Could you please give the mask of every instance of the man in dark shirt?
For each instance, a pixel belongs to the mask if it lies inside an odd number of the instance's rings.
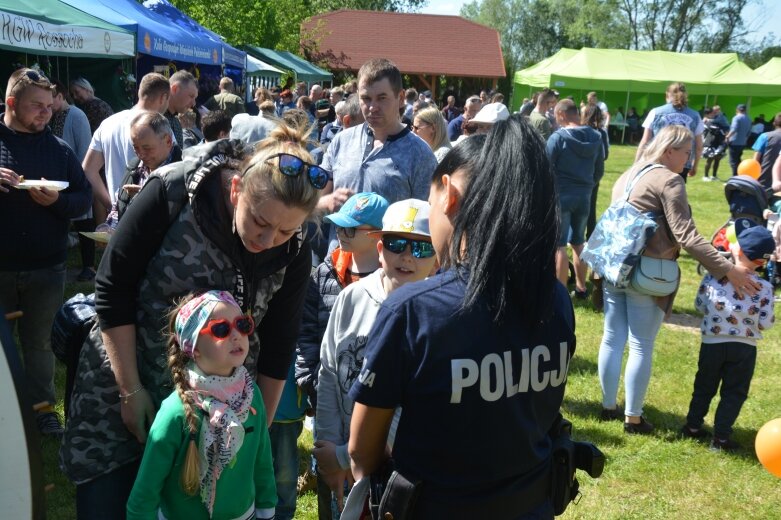
[[[170,96],[168,104],[168,109],[164,115],[168,120],[174,134],[177,144],[181,147],[183,143],[183,131],[181,125],[176,117],[177,114],[185,113],[189,109],[194,107],[198,92],[198,84],[196,78],[190,73],[186,71],[178,71],[171,76],[169,80],[170,88]]]
[[[55,137],[47,125],[52,116],[53,88],[48,79],[34,69],[19,69],[12,74],[7,83],[6,110],[0,123],[0,222],[5,223],[0,229],[0,307],[5,312],[20,310],[24,313],[18,320],[18,331],[28,384],[26,388],[33,403],[45,403],[36,416],[38,428],[43,434],[62,436],[63,430],[55,410],[54,361],[50,340],[53,318],[62,303],[66,270],[65,265],[68,227],[70,220],[84,214],[92,203],[91,188],[75,154],[65,142]]]
[[[475,117],[482,107],[482,104],[479,97],[475,96],[471,96],[466,100],[464,108],[464,112],[460,115],[454,118],[448,125],[448,138],[452,141],[456,141],[463,132],[462,126],[464,122],[466,122]]]

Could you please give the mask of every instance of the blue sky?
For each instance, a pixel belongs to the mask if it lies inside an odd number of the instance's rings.
[[[777,38],[781,37],[781,8],[778,8],[778,0],[762,0],[757,5],[753,5],[746,8],[744,14],[744,20],[752,30],[755,36],[751,39],[757,41],[761,40],[762,36],[768,32],[773,31]],[[460,11],[461,6],[469,2],[466,0],[429,0],[428,5],[420,11],[429,14],[452,15],[458,15]]]

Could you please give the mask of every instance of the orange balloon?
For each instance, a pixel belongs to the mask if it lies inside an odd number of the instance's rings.
[[[761,164],[753,158],[751,159],[745,159],[738,165],[737,172],[740,175],[745,175],[753,178],[754,179],[759,179],[761,172]]]
[[[768,422],[761,428],[757,434],[755,442],[755,450],[759,460],[766,470],[777,477],[781,477],[781,417]]]

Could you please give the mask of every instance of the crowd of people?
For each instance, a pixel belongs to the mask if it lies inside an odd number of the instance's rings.
[[[603,420],[621,420],[627,434],[650,434],[654,428],[643,415],[655,339],[676,295],[654,296],[591,276],[581,254],[597,222],[596,201],[609,152],[609,109],[594,91],[581,103],[544,88],[512,115],[501,94],[484,91],[466,97],[462,107],[453,93],[436,102],[430,92],[404,88],[398,67],[386,59],[371,59],[359,69],[356,80],[328,89],[303,83],[257,89],[246,105],[228,77],[219,82],[219,92],[197,107],[199,82],[188,72],[144,75],[134,107],[114,114],[85,78],[74,79],[68,87],[32,69],[19,69],[8,79],[0,142],[0,218],[15,225],[4,227],[0,258],[0,307],[25,311],[18,328],[31,400],[44,403],[37,416],[40,433],[61,437],[60,466],[76,487],[77,518],[294,518],[300,465],[297,443],[307,416],[313,416],[314,445],[308,478],[316,479],[319,519],[362,518],[377,491],[371,480],[387,470],[388,454],[415,507],[409,518],[553,518],[550,463],[576,332],[572,300],[592,299],[606,313],[598,361]],[[733,174],[751,137],[762,170],[761,183],[781,190],[781,114],[772,132],[756,132],[741,104],[730,125],[717,106],[701,115],[689,108],[685,85],[676,82],[667,89],[667,103],[646,114],[635,161],[612,188],[612,197],[653,216],[659,226],[643,254],[675,263],[683,248],[708,270],[696,300],[704,315],[702,346],[691,406],[681,436],[702,439],[704,417],[720,383],[723,389],[710,446],[721,451],[738,448],[730,436],[753,375],[757,341],[773,322],[773,288],[754,273],[776,249],[769,230],[739,219],[730,262],[696,231],[684,184],[705,157],[705,179],[716,178],[720,158],[728,150]],[[94,241],[81,239],[81,280],[95,280],[95,318],[70,371],[65,426],[55,413],[54,362],[48,335],[63,298],[67,238],[71,219],[75,230],[104,232],[110,238],[96,271]],[[628,344],[623,408],[616,402],[622,362]],[[611,116],[619,122],[641,121],[634,108]],[[462,435],[421,435],[444,425],[459,429]],[[62,192],[43,181],[66,181]],[[569,294],[571,249],[574,290]],[[31,179],[44,183],[22,191]]]

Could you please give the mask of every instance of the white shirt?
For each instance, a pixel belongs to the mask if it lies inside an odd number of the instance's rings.
[[[124,177],[126,168],[129,162],[136,157],[130,136],[130,123],[134,116],[138,114],[139,110],[132,108],[117,113],[105,119],[95,132],[88,148],[102,153],[104,158],[107,186],[112,203],[116,203],[116,194]]]

